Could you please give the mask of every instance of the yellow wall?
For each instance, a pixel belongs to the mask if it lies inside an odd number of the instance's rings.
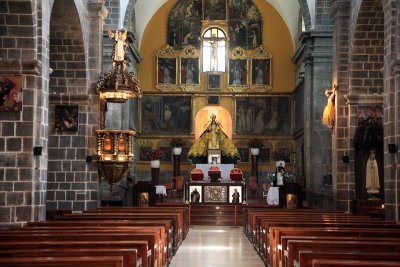
[[[279,14],[273,7],[264,0],[255,0],[253,1],[261,13],[263,18],[263,46],[272,53],[272,91],[266,94],[291,94],[295,86],[295,65],[291,63],[291,59],[294,54],[294,48],[288,28]],[[149,22],[145,30],[141,41],[140,50],[140,54],[142,61],[139,65],[139,71],[138,76],[142,90],[146,93],[163,93],[155,88],[156,80],[156,57],[157,51],[164,48],[166,44],[168,14],[178,0],[169,0],[158,10]],[[206,94],[206,75],[202,73],[200,94],[195,96],[193,100],[193,107],[194,115],[207,104]],[[233,97],[229,96],[229,90],[225,89],[227,83],[222,80],[223,94],[220,99],[220,105],[227,109],[230,113],[233,119],[235,118],[235,105]],[[269,164],[259,164],[259,171],[272,170],[276,169],[272,160]],[[238,167],[245,171],[250,171],[251,167],[251,162],[242,163],[238,162]],[[189,171],[194,167],[189,163],[181,162],[181,170]],[[149,169],[149,163],[144,162],[137,165],[139,170],[144,170]],[[172,164],[168,163],[163,163],[161,168],[165,171],[172,171]],[[279,141],[277,137],[273,137],[269,140],[274,144]],[[290,163],[286,169],[292,172],[292,167]],[[155,144],[161,137],[153,137]],[[185,92],[175,91],[172,93],[183,94]],[[240,141],[233,136],[234,142]],[[289,140],[293,145],[295,141]]]
[[[263,18],[263,46],[272,53],[272,70],[273,74],[272,79],[272,93],[289,93],[293,91],[295,83],[295,67],[291,60],[294,53],[294,49],[289,30],[277,11],[264,0],[254,0],[255,5],[259,8]],[[140,54],[143,60],[139,65],[139,79],[143,92],[161,92],[155,89],[156,77],[156,55],[157,51],[165,47],[166,43],[168,14],[177,1],[175,0],[170,0],[160,8],[149,22],[144,32],[140,47]],[[204,74],[202,75],[203,89],[205,84]]]

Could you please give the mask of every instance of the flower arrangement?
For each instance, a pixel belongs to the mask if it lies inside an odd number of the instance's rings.
[[[288,149],[282,148],[277,148],[277,149],[273,151],[271,155],[272,157],[275,161],[281,161],[281,160],[286,162],[290,162],[290,153],[286,150]]]
[[[185,140],[181,138],[172,138],[170,141],[170,146],[173,147],[183,147],[185,144]]]
[[[152,150],[150,153],[149,158],[152,160],[159,160],[163,159],[164,155],[164,154],[163,150],[160,149],[159,148]]]
[[[250,139],[247,144],[249,144],[247,145],[251,148],[262,148],[263,146],[263,141],[260,139],[253,138],[255,139]]]

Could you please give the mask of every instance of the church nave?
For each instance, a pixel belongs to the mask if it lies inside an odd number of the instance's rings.
[[[208,226],[194,225],[196,226],[191,226],[190,231],[170,263],[169,267],[202,267],[215,266],[222,267],[226,266],[233,267],[251,266],[253,267],[264,266],[264,264],[245,235],[242,227],[220,226]]]

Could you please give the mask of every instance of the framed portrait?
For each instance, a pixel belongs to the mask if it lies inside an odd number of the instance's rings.
[[[208,74],[208,90],[211,91],[220,91],[221,77],[221,75],[217,74]]]
[[[178,70],[178,53],[174,48],[167,45],[166,47],[162,49],[157,52],[156,71],[156,83],[155,87],[160,90],[165,91],[172,91],[178,88],[178,74],[177,76]]]
[[[139,146],[139,161],[148,161],[152,160],[150,159],[150,155],[152,150],[152,147],[150,146]]]
[[[199,84],[199,58],[181,58],[181,74],[180,72],[181,78],[180,83],[183,84]]]
[[[185,91],[191,92],[196,90],[200,88],[200,62],[199,58],[200,52],[195,47],[191,45],[186,45],[183,49],[180,55],[180,79],[179,86]]]
[[[56,105],[55,108],[55,130],[58,131],[78,131],[78,106],[76,105]]]
[[[252,59],[251,62],[252,69],[251,82],[252,85],[271,85],[271,60],[269,59]]]
[[[229,75],[228,73],[229,78],[229,82],[228,84],[232,86],[244,86],[248,85],[248,65],[247,67],[248,60],[246,59],[230,59],[229,62]]]
[[[251,65],[251,76],[250,80],[251,89],[255,91],[264,92],[272,89],[272,56],[270,52],[263,47],[261,45],[255,49],[250,61]]]
[[[238,148],[240,156],[240,161],[243,162],[249,162],[249,148]]]
[[[290,96],[236,96],[236,133],[239,135],[252,135],[259,134],[276,136],[277,135],[291,135],[291,109],[292,104]]]
[[[226,0],[202,0],[203,2],[203,19],[206,20],[226,20],[227,16],[227,5]]]
[[[220,97],[218,96],[213,95],[209,95],[208,97],[207,95],[207,104],[210,105],[219,105],[220,103]]]
[[[242,186],[229,186],[229,203],[242,203]]]
[[[140,117],[140,132],[143,134],[190,134],[192,122],[192,98],[189,96],[170,96],[146,95],[141,98],[139,103]]]
[[[22,111],[22,77],[19,75],[0,75],[0,111]]]
[[[161,161],[170,161],[168,162],[172,161],[172,148],[170,146],[166,147],[165,146],[162,146],[158,148],[163,151],[163,159],[162,157]]]
[[[158,72],[157,79],[157,83],[160,84],[176,84],[177,65],[177,61],[176,58],[158,58],[157,65],[157,74]]]
[[[198,185],[190,185],[189,188],[189,202],[192,203],[201,203],[202,201],[202,194],[203,194],[202,190],[202,186]]]
[[[143,207],[148,207],[149,205],[149,193],[147,192],[140,192],[140,194],[138,196],[138,205],[136,206]]]
[[[266,163],[270,162],[271,154],[271,149],[267,147],[262,147],[264,148],[260,148],[260,152],[258,160],[260,161],[258,162],[266,162]]]

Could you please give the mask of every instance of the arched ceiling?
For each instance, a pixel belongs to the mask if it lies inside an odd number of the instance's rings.
[[[289,30],[291,34],[293,45],[297,37],[298,25],[299,5],[298,0],[264,0],[273,6],[281,16],[287,25]],[[169,0],[137,0],[135,5],[136,25],[136,31],[139,43],[139,45],[145,29],[147,25],[152,17],[162,5]]]

